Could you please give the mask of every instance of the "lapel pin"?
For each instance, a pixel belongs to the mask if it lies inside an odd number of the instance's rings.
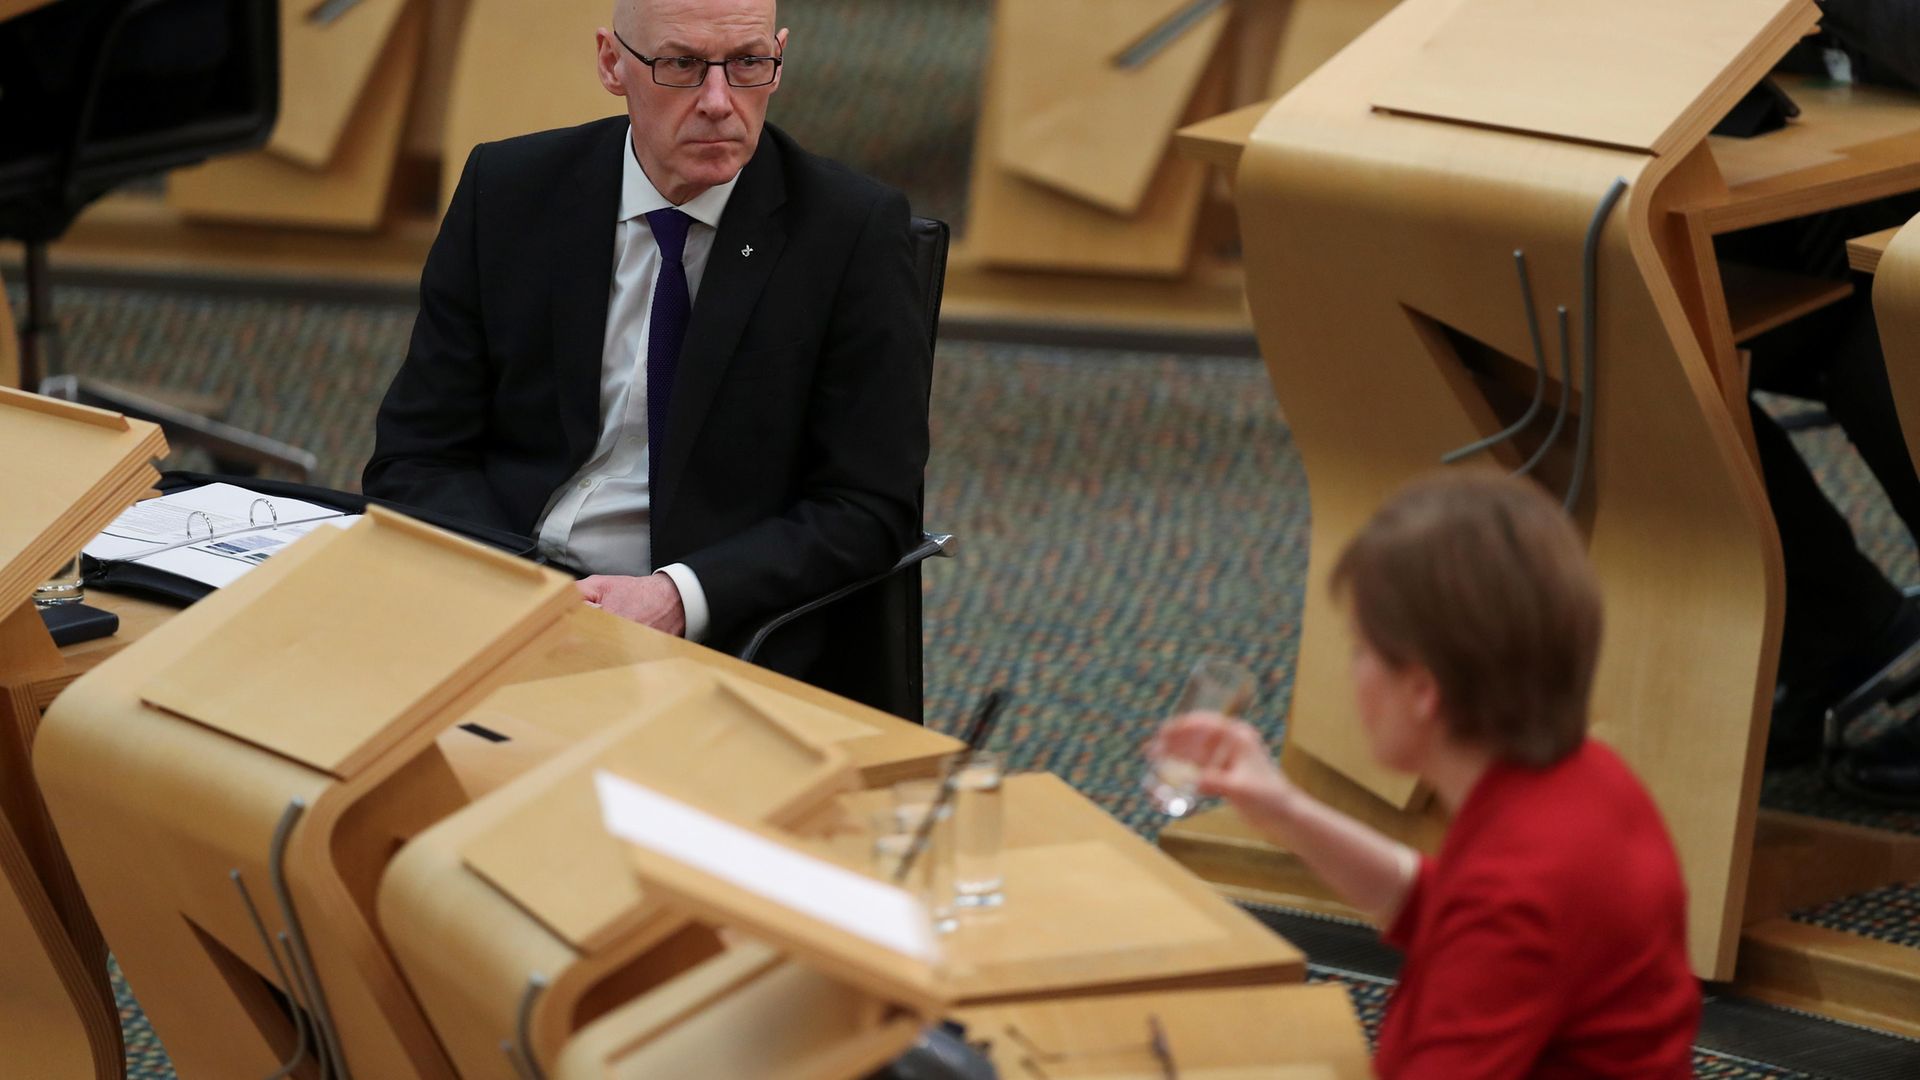
[[[750,257],[754,250],[750,244],[745,246],[741,250],[742,257]]]

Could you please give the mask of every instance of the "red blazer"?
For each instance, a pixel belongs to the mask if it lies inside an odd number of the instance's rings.
[[[1614,751],[1590,739],[1568,759],[1542,770],[1497,764],[1477,783],[1452,823],[1438,857],[1424,861],[1414,887],[1386,939],[1407,953],[1400,981],[1388,1005],[1374,1065],[1386,1080],[1607,1077],[1688,1080],[1692,1075],[1690,1047],[1700,1018],[1701,994],[1690,970],[1686,947],[1686,896],[1672,842],[1649,795]]]

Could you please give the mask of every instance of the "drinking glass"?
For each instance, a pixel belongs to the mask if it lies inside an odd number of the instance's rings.
[[[1208,658],[1196,663],[1178,700],[1168,717],[1166,725],[1187,714],[1197,712],[1215,713],[1227,717],[1238,717],[1250,703],[1256,680],[1248,668],[1230,661]],[[1172,817],[1181,817],[1192,811],[1200,801],[1197,786],[1205,764],[1163,753],[1150,759],[1144,782],[1145,789],[1160,810]]]
[[[985,908],[999,906],[1004,900],[1004,885],[1001,861],[1003,838],[1003,811],[1002,794],[1003,763],[999,752],[976,751],[958,773],[955,806],[955,903],[961,908]]]
[[[895,858],[883,876],[890,881],[901,857],[905,856],[929,814],[939,813],[925,845],[903,885],[920,893],[927,907],[935,930],[943,934],[956,928],[954,875],[953,808],[951,802],[941,807],[938,802],[939,781],[924,779],[899,783],[892,787],[894,835],[901,836]]]
[[[36,605],[43,608],[83,602],[85,598],[85,593],[80,556],[78,553],[50,578],[34,589],[33,598]]]

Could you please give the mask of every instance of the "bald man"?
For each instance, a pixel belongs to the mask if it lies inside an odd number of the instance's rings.
[[[470,155],[422,275],[420,308],[408,354],[378,413],[376,447],[363,476],[366,493],[533,536],[546,560],[580,573],[583,600],[634,620],[728,650],[766,616],[888,568],[918,538],[920,488],[927,451],[928,343],[908,249],[909,206],[901,193],[806,152],[765,119],[788,41],[772,0],[622,0],[596,38],[599,81],[626,102],[626,116],[479,146]],[[798,624],[762,654],[767,665],[802,676],[825,644]]]

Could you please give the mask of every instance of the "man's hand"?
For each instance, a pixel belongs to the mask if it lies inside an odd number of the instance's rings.
[[[656,573],[645,577],[596,575],[577,581],[577,587],[586,601],[623,618],[678,636],[685,636],[685,612],[678,588],[668,576]]]

